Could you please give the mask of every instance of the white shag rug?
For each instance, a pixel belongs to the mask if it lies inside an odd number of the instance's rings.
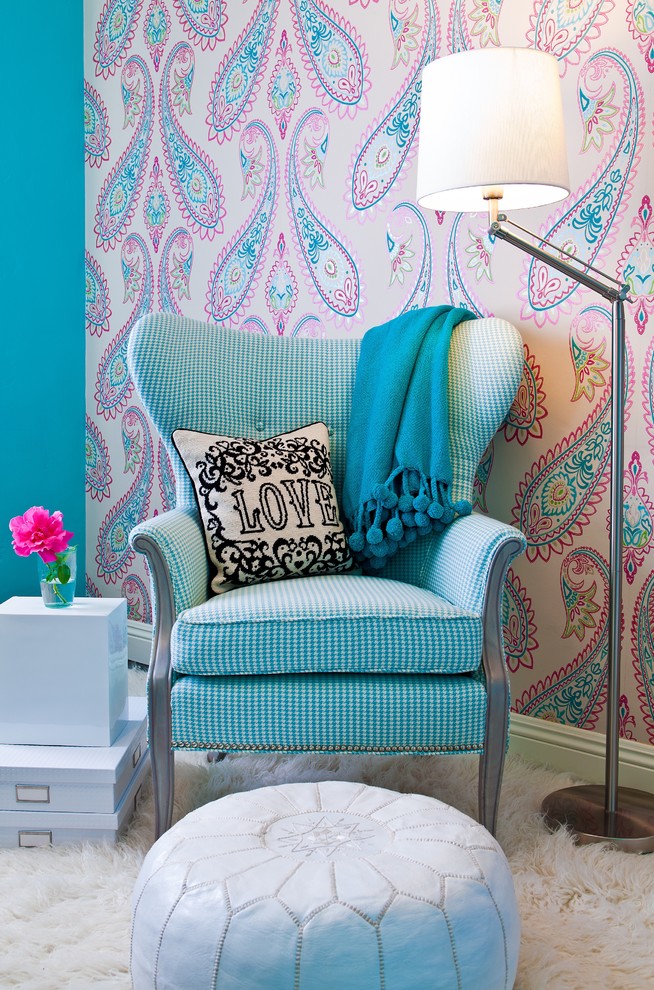
[[[513,871],[522,922],[521,952],[516,989],[527,990],[651,990],[654,986],[654,856],[629,855],[600,845],[577,847],[565,832],[549,833],[540,820],[539,805],[549,791],[574,783],[573,778],[538,768],[509,755],[504,779],[498,836]],[[153,812],[148,778],[143,797],[124,838],[116,846],[84,844],[49,849],[0,850],[0,989],[5,990],[129,990],[129,941],[132,889],[145,854],[152,842]],[[202,755],[177,755],[175,820],[202,804],[231,792],[290,781],[350,779],[405,792],[414,791],[432,795],[476,817],[477,758],[472,757],[234,756],[211,766]],[[142,693],[143,673],[130,671],[130,693]]]

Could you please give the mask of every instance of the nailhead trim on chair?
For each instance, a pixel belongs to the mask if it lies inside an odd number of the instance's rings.
[[[463,752],[478,753],[483,752],[483,745],[473,745],[469,744],[458,746],[451,745],[427,747],[407,746],[375,746],[367,747],[363,746],[313,745],[308,745],[300,747],[279,745],[249,744],[231,744],[216,742],[207,743],[201,742],[181,742],[173,740],[172,748],[178,751],[211,750],[218,750],[224,752],[268,752],[272,751],[293,753],[310,752],[322,753],[341,752],[386,753],[414,753],[418,754],[441,753],[459,753]]]

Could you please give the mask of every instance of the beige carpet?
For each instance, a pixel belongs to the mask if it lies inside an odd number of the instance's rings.
[[[597,846],[576,847],[565,833],[549,834],[539,820],[538,809],[542,797],[552,789],[570,784],[572,778],[536,768],[510,756],[505,776],[498,837],[511,864],[521,912],[522,938],[517,987],[526,990],[651,990],[654,986],[654,856],[634,856]],[[115,846],[82,845],[55,849],[0,850],[0,988],[31,990],[128,990],[131,985],[128,973],[131,891],[142,860],[151,843],[152,808],[148,784],[136,815],[124,839]],[[177,757],[176,819],[202,803],[232,791],[286,781],[345,778],[398,790],[430,794],[475,815],[477,760],[470,757],[298,757],[237,756],[211,767],[199,756]]]

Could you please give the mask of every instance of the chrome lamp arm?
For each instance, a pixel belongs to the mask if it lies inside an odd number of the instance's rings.
[[[508,219],[505,214],[499,214],[497,218],[490,223],[489,232],[491,237],[501,239],[527,253],[551,267],[569,276],[582,285],[595,291],[611,302],[630,300],[628,294],[629,289],[628,285],[593,267],[590,263],[578,258]],[[507,230],[504,224],[508,224],[536,239],[559,253],[559,256],[547,252],[542,248]],[[596,278],[588,274],[589,270],[595,272],[601,277]],[[575,269],[575,264],[581,267]]]

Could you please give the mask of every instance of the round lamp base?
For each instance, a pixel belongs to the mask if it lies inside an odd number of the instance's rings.
[[[603,785],[580,785],[557,790],[543,800],[541,807],[547,827],[553,831],[562,826],[569,828],[579,844],[608,842],[624,852],[641,853],[654,852],[654,795],[630,788],[618,788],[617,810],[613,814],[606,812],[605,801],[606,793]]]

